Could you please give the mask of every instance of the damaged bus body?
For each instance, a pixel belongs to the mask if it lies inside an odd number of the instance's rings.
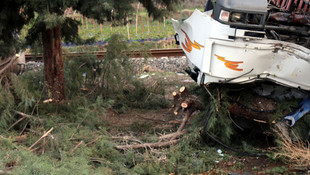
[[[186,70],[192,78],[200,85],[206,85],[214,83],[222,83],[241,84],[265,80],[277,83],[277,84],[309,93],[310,89],[310,1],[308,0],[217,0],[215,4],[208,0],[206,4],[204,13],[196,9],[189,18],[181,22],[173,19],[173,25],[176,33],[175,37],[176,43],[180,45],[187,56],[190,70]],[[310,112],[310,94],[302,97],[303,101],[300,104],[300,108],[294,113],[285,117],[283,121],[291,126],[305,114]]]
[[[184,51],[188,59],[190,68],[189,74],[199,84],[222,83],[236,83],[240,84],[252,82],[258,80],[269,80],[282,85],[310,91],[310,15],[309,2],[302,0],[259,0],[255,1],[249,0],[217,0],[215,6],[204,12],[197,10],[187,19],[183,23],[173,19],[174,28],[176,32],[176,40],[180,45]]]

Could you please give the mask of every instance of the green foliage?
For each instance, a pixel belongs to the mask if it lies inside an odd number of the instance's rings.
[[[206,127],[207,130],[214,135],[222,140],[227,144],[231,142],[231,137],[234,133],[233,127],[233,123],[229,113],[228,109],[231,105],[229,101],[229,97],[227,94],[227,89],[221,88],[222,89],[216,88],[211,92],[213,97],[212,98],[204,92],[203,92],[201,96],[203,104],[206,108],[207,110],[209,107],[209,111],[202,112],[199,116],[204,117],[205,120],[208,113],[212,113],[210,118]],[[202,91],[206,91],[206,90],[202,88]]]
[[[68,174],[91,174],[95,171],[89,166],[88,152],[87,149],[71,155],[65,152],[62,152],[62,158],[58,161],[55,159],[51,159],[45,155],[38,156],[32,153],[28,150],[23,147],[14,145],[8,140],[0,138],[1,148],[5,148],[0,150],[0,155],[3,159],[0,160],[0,166],[2,170],[5,170],[5,164],[9,163],[13,164],[13,174],[38,175],[45,174],[45,175]]]
[[[309,113],[307,114],[300,119],[296,123],[293,128],[293,133],[298,136],[301,140],[309,140],[310,138],[309,134],[310,124],[310,115]]]
[[[109,44],[107,47],[107,53],[103,60],[98,60],[95,56],[86,54],[79,58],[66,59],[65,64],[65,79],[68,97],[70,99],[76,96],[82,95],[86,93],[92,98],[93,96],[100,95],[105,99],[110,99],[114,101],[114,107],[119,108],[128,108],[126,107],[143,108],[166,107],[168,103],[164,98],[164,90],[161,83],[159,82],[150,87],[148,87],[138,80],[134,78],[134,74],[129,58],[121,52],[127,49],[127,44],[123,41],[123,37],[119,35],[113,35],[109,40]]]
[[[129,62],[129,58],[124,54],[123,55],[122,51],[127,49],[127,46],[123,40],[123,37],[120,35],[111,35],[113,36],[109,39],[109,43],[107,47],[107,53],[105,56],[105,58],[102,63],[102,68],[103,72],[101,77],[102,79],[102,87],[106,90],[103,92],[105,97],[106,95],[114,96],[116,92],[121,92],[124,86],[126,86],[132,78],[133,74],[132,73],[131,66]]]
[[[156,3],[153,2],[155,1],[149,0],[139,0],[142,5],[146,8],[150,16],[152,16],[156,19],[158,19],[163,16],[168,16],[166,15],[170,13],[169,12],[176,10],[176,5],[182,0],[163,0],[158,2],[160,3],[166,7],[167,8],[158,9],[160,8],[156,7]]]
[[[99,75],[98,76],[100,70],[96,69],[98,68],[100,64],[97,59],[96,56],[89,54],[85,54],[81,57],[79,57],[65,60],[64,71],[65,82],[66,92],[69,99],[76,96],[82,95],[83,93],[80,88],[91,88],[95,86],[96,80],[96,79]]]
[[[272,120],[278,121],[282,120],[284,116],[285,116],[289,113],[293,112],[294,110],[298,105],[298,100],[294,99],[285,99],[287,100],[279,101],[277,102],[277,106],[276,111],[272,117]]]
[[[17,106],[17,108],[21,108],[22,110],[22,111],[26,112],[33,109],[31,108],[35,105],[36,101],[32,95],[28,90],[27,84],[15,75],[14,74],[11,76],[11,80],[12,88],[15,98],[16,103],[18,103]]]
[[[14,109],[15,105],[14,97],[12,93],[9,91],[7,87],[1,86],[0,87],[0,124],[0,130],[2,130],[5,128],[7,128],[14,119],[14,115],[11,113],[11,109]]]
[[[288,173],[288,168],[287,168],[284,166],[278,166],[280,167],[275,167],[271,169],[267,169],[266,172],[267,173],[272,174],[276,174],[274,175],[279,174],[290,174],[292,173]]]
[[[20,77],[15,76],[17,75],[12,74],[10,78],[10,84],[0,85],[0,130],[7,129],[12,123],[15,119],[16,115],[14,111],[19,111],[27,113],[31,113],[37,101],[32,93],[31,93],[28,88],[28,84]]]

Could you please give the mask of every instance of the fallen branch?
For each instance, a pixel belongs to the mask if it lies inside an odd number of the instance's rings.
[[[103,164],[103,163],[105,160],[101,158],[98,158],[90,157],[90,161],[95,162],[97,162]]]
[[[138,142],[140,142],[140,144],[125,145],[117,145],[116,148],[119,149],[129,149],[148,148],[146,147],[152,148],[156,148],[165,147],[176,144],[180,141],[180,139],[176,139],[187,133],[183,130],[187,122],[191,116],[196,110],[200,110],[203,109],[202,105],[198,98],[198,97],[191,95],[190,94],[187,89],[184,86],[180,88],[179,92],[174,92],[172,93],[174,101],[173,109],[174,108],[175,108],[174,113],[176,116],[182,108],[186,110],[186,115],[183,119],[181,124],[176,132],[159,137],[160,142],[152,143],[143,143],[135,138],[129,136],[115,137],[111,137],[113,138],[126,140],[130,140]],[[161,142],[161,141],[166,139],[171,139],[168,141]]]
[[[111,138],[115,139],[119,139],[133,141],[137,142],[141,144],[143,144],[143,142],[136,138],[131,136],[114,136]]]
[[[160,136],[159,139],[164,140],[164,139],[168,139],[172,137],[176,136],[176,138],[177,138],[187,133],[187,131],[186,130],[182,130],[184,131],[176,132],[172,133]]]
[[[72,153],[85,142],[83,140],[79,142],[70,152],[71,153]]]
[[[85,144],[85,146],[87,146],[94,143],[98,140],[99,140],[99,138],[103,137],[101,136],[100,136],[95,139]]]
[[[16,57],[12,57],[12,58],[8,64],[2,69],[0,71],[0,75],[10,67],[18,58],[18,56],[14,56]]]
[[[26,118],[28,117],[22,116],[23,117],[18,120],[7,129],[7,132],[9,130],[19,123]]]
[[[34,119],[37,119],[41,122],[44,120],[42,119],[38,119],[39,118],[32,115],[29,115],[19,111],[14,110],[14,112],[22,116],[23,117]]]
[[[33,149],[30,149],[30,152],[33,152],[39,149],[41,147],[37,147]]]
[[[32,145],[28,148],[30,150],[38,143],[44,138],[47,136],[48,136],[48,134],[55,128],[51,128],[50,130],[40,137],[40,139],[39,139]]]
[[[192,110],[188,111],[187,111],[186,115],[183,119],[181,124],[178,129],[176,133],[175,131],[175,134],[171,137],[170,141],[174,140],[178,136],[178,132],[179,134],[184,128],[186,124],[186,123],[194,111]]]
[[[149,143],[140,144],[132,145],[126,145],[116,146],[117,149],[136,149],[149,147],[153,148],[157,148],[166,147],[172,145],[173,145],[179,142],[181,140],[172,140],[170,141],[165,142]]]

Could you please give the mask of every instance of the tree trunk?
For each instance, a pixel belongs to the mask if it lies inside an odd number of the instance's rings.
[[[45,79],[47,86],[47,94],[49,98],[52,98],[54,102],[59,102],[65,100],[65,90],[64,83],[63,64],[62,54],[61,35],[61,28],[59,24],[58,26],[48,29],[44,28],[42,32],[43,49],[44,55],[44,73]]]

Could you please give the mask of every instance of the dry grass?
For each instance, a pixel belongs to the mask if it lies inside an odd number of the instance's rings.
[[[302,141],[299,137],[294,134],[295,138],[297,138],[297,141],[293,142],[290,140],[286,140],[283,136],[283,135],[276,131],[277,135],[281,138],[279,141],[280,146],[279,151],[280,152],[276,153],[276,157],[283,157],[287,162],[291,163],[298,169],[306,170],[310,170],[310,145],[308,141]]]

